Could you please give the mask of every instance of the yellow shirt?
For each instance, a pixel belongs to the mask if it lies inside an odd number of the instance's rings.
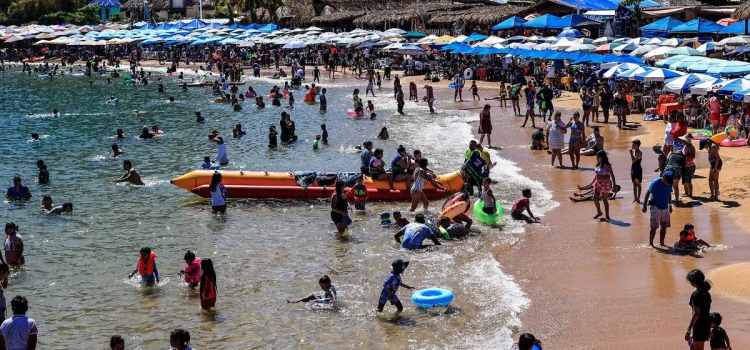
[[[480,152],[480,157],[484,160],[487,165],[490,165],[491,163],[490,155],[488,151],[487,150],[483,148]]]

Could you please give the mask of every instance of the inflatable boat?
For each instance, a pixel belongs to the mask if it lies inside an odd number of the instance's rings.
[[[316,186],[312,187],[290,186],[255,186],[233,185],[225,185],[227,192],[227,198],[281,199],[323,199],[330,198],[335,190],[335,186],[331,187],[324,187]],[[411,201],[411,196],[410,192],[405,190],[373,189],[367,189],[369,201]],[[450,192],[434,189],[424,190],[425,195],[431,200],[441,199],[449,195]],[[191,192],[203,198],[211,198],[211,194],[209,190],[209,185],[202,185],[192,189]],[[348,191],[351,188],[345,188],[345,192],[349,201],[354,201],[353,192]]]

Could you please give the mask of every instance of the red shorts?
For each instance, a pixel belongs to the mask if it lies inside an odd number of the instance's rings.
[[[216,302],[216,298],[212,298],[210,299],[201,299],[201,305],[202,309],[207,310],[207,311],[215,307]]]
[[[724,115],[721,115],[719,124],[723,126],[727,126],[728,116]]]
[[[709,120],[714,121],[719,121],[720,117],[720,114],[718,113],[713,113],[713,112],[709,114]]]

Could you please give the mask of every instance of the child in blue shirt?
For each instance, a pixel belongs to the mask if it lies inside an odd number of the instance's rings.
[[[325,275],[319,279],[319,286],[324,292],[323,296],[313,294],[305,298],[295,301],[287,300],[288,303],[296,303],[314,301],[317,303],[335,303],[337,300],[337,292],[329,276]]]
[[[397,306],[397,313],[403,312],[403,307],[401,302],[396,293],[399,287],[402,286],[408,289],[412,290],[415,288],[402,283],[401,275],[409,264],[409,261],[405,261],[401,259],[398,259],[392,262],[392,270],[391,272],[384,282],[377,309],[378,312],[382,312],[386,302],[390,301],[391,304]]]
[[[326,128],[326,124],[322,124],[321,126],[322,142],[324,145],[328,145],[328,133]]]

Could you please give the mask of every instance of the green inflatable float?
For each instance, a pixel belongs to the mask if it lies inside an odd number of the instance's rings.
[[[502,206],[499,201],[494,202],[497,209],[496,213],[492,214],[488,214],[483,211],[484,204],[483,200],[480,199],[475,202],[473,212],[474,216],[481,222],[487,224],[494,224],[500,221],[504,215],[504,211]]]

